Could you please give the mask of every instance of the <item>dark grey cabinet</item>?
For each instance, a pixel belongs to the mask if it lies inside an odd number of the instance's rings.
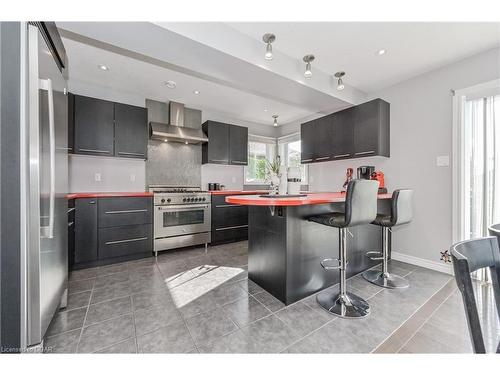
[[[72,93],[68,93],[68,147],[67,145],[69,154],[74,152],[74,99],[75,99],[73,94]]]
[[[301,129],[302,163],[311,163],[324,161],[373,156],[390,156],[390,104],[379,98],[371,101],[339,111],[315,120],[302,124]]]
[[[151,256],[153,250],[152,197],[113,197],[111,198],[96,198],[92,199],[82,198],[75,199],[75,211],[74,229],[75,233],[74,246],[74,255],[69,254],[72,260],[71,268],[76,269],[108,264]],[[68,248],[70,252],[72,244],[70,242]]]
[[[68,125],[68,137],[72,138],[74,143],[73,152],[79,154],[147,159],[147,145],[149,137],[147,119],[147,109],[145,108],[88,97],[70,94],[68,109],[70,110]]]
[[[205,164],[209,163],[220,164],[247,165],[248,155],[248,128],[214,121],[207,121],[202,125],[202,129],[209,139],[208,143],[202,144],[202,163]]]
[[[74,153],[107,156],[114,156],[114,103],[109,101],[102,100],[83,96],[75,95],[74,100]]]
[[[239,241],[246,240],[248,237],[248,206],[236,205],[230,204],[225,202],[225,198],[229,195],[212,195],[211,204],[211,224],[212,228],[211,239],[211,244],[214,245]]]
[[[98,260],[97,225],[97,199],[91,199],[83,198],[75,200],[74,230],[75,234],[74,255],[74,264],[92,262]]]
[[[115,114],[115,156],[122,157],[127,157],[145,159],[147,154],[148,133],[147,120],[147,110],[146,108],[116,103],[114,108]]]
[[[229,160],[230,164],[237,165],[248,165],[248,128],[240,126],[230,125],[229,128]]]

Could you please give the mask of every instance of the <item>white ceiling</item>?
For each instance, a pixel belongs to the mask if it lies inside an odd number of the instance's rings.
[[[231,28],[260,41],[264,33],[271,32],[276,35],[276,40],[273,44],[273,48],[300,61],[304,55],[312,53],[316,58],[312,66],[331,75],[340,70],[346,71],[346,82],[360,90],[370,93],[426,72],[500,45],[500,23],[441,23],[337,22],[248,22],[244,23],[227,23]],[[386,49],[387,53],[381,57],[375,53],[380,49]]]
[[[162,101],[172,100],[184,103],[186,107],[218,112],[229,117],[272,126],[272,114],[279,114],[280,123],[287,123],[307,116],[311,114],[309,110],[286,104],[189,75],[148,63],[69,39],[62,38],[70,61],[69,79],[78,81],[121,92],[132,94],[137,97],[142,97]],[[168,80],[174,80],[177,84],[176,89],[169,89],[163,83]],[[108,66],[110,71],[103,71],[97,67],[101,64]],[[194,89],[200,91],[199,95],[193,94]]]

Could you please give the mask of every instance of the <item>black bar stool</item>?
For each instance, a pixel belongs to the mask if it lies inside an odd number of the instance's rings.
[[[345,212],[341,213],[335,212],[311,216],[307,220],[321,224],[339,228],[339,259],[325,259],[321,262],[321,266],[326,270],[340,270],[340,278],[339,282],[340,292],[322,292],[317,295],[317,301],[323,308],[333,314],[347,318],[359,318],[368,315],[370,311],[368,303],[360,297],[347,291],[346,285],[347,247],[347,228],[370,223],[375,219],[377,212],[377,204],[378,182],[369,180],[352,180],[348,185],[346,194],[345,205]],[[338,262],[338,265],[331,265],[333,261]]]
[[[410,222],[412,219],[412,203],[413,191],[409,189],[400,189],[393,192],[391,204],[391,215],[378,214],[372,224],[381,226],[383,235],[382,237],[383,247],[381,257],[379,252],[368,252],[367,255],[373,260],[382,260],[382,270],[367,270],[362,275],[368,281],[379,286],[387,288],[405,288],[409,286],[408,281],[402,277],[388,272],[388,259],[390,252],[389,246],[391,242],[390,240],[391,230],[392,227]]]

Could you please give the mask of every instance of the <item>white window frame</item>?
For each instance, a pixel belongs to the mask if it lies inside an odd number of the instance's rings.
[[[463,122],[464,116],[464,104],[467,98],[486,96],[499,90],[500,86],[500,79],[491,81],[466,88],[454,91],[453,102],[452,146],[452,242],[456,243],[464,239],[463,229],[464,225],[464,217],[463,196],[465,189],[463,181],[465,161],[464,160],[464,126]]]
[[[257,135],[249,134],[248,139],[248,143],[253,142],[262,143],[272,145],[274,146],[274,153],[275,155],[278,151],[277,146],[277,142],[276,138],[261,136]],[[268,181],[248,181],[247,178],[247,171],[248,167],[244,165],[244,185],[269,185]],[[274,157],[274,155],[267,155],[268,159],[270,157]],[[249,152],[250,151],[250,147],[248,147]]]
[[[301,136],[299,132],[297,132],[285,136],[279,137],[277,140],[278,150],[278,154],[280,154],[282,161],[286,163],[288,159],[284,156],[286,155],[281,155],[282,148],[285,144],[298,141],[301,141]],[[309,174],[309,165],[305,164],[303,164],[305,171],[305,180],[300,182],[303,186],[308,184]],[[286,169],[289,166],[285,164]]]

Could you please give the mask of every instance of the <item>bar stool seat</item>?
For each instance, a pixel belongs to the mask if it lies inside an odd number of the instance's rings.
[[[390,235],[392,227],[410,222],[412,219],[412,201],[413,191],[409,189],[398,189],[393,192],[391,203],[391,214],[378,214],[372,224],[382,227],[382,235],[383,249],[380,257],[380,252],[368,252],[367,256],[374,260],[382,260],[382,270],[367,270],[361,275],[368,281],[379,286],[387,288],[407,288],[409,284],[407,280],[400,276],[389,273],[388,268],[388,260],[390,252]],[[371,257],[375,253],[379,256]]]
[[[318,303],[326,310],[332,314],[345,318],[360,318],[366,316],[370,313],[370,308],[368,303],[360,297],[347,291],[346,282],[347,254],[347,228],[358,225],[369,224],[375,219],[377,211],[377,202],[378,182],[367,180],[352,180],[349,184],[347,188],[345,203],[345,212],[334,212],[315,215],[308,217],[309,221],[339,229],[339,259],[330,258],[322,260],[320,264],[327,271],[336,270],[340,270],[339,285],[340,292],[326,291],[320,292],[317,296]]]

